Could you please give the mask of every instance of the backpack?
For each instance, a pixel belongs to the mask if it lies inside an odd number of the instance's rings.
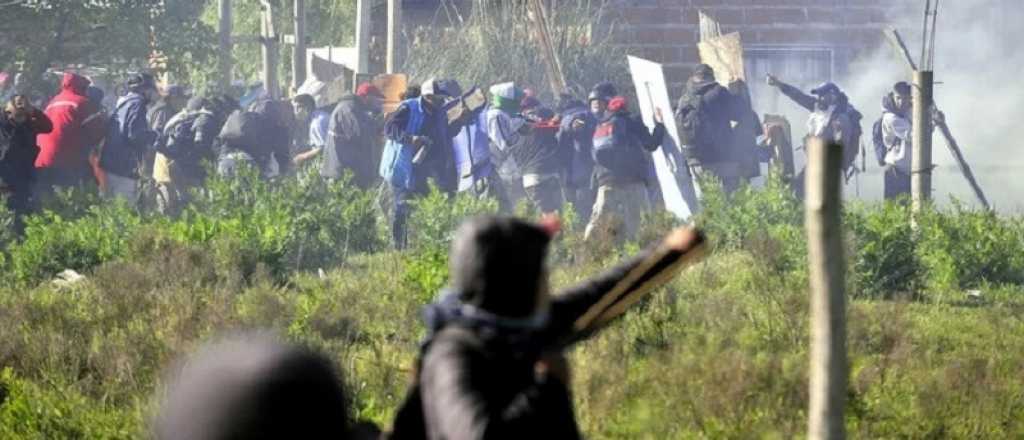
[[[862,135],[861,122],[863,115],[858,111],[852,107],[848,107],[847,113],[853,133],[850,137],[850,146],[844,146],[843,155],[842,169],[847,171],[852,168],[856,168],[856,159],[861,148],[860,140]]]
[[[195,138],[194,123],[202,113],[196,112],[181,113],[171,119],[167,124],[164,131],[165,141],[162,147],[158,148],[159,152],[172,159],[178,160],[192,152],[194,148]]]
[[[693,149],[703,149],[715,145],[715,141],[710,122],[710,117],[704,105],[702,94],[693,93],[686,96],[683,103],[677,111],[678,127],[680,142],[684,145]]]
[[[629,132],[629,120],[624,117],[613,117],[600,122],[595,129],[593,140],[592,155],[595,163],[613,172],[628,173],[627,167],[631,162],[631,156],[638,154]]]
[[[406,189],[411,189],[413,181],[413,158],[416,152],[413,147],[388,139],[384,147],[378,171],[379,175],[389,184]],[[409,109],[410,113],[406,128],[407,133],[418,133],[423,123],[424,115],[418,99],[408,99],[401,104]]]

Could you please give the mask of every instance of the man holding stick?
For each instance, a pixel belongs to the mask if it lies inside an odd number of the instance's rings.
[[[563,351],[574,343],[583,340],[619,316],[648,293],[669,281],[682,267],[698,258],[705,242],[699,232],[688,228],[675,229],[648,251],[606,273],[556,295],[550,295],[545,259],[549,243],[561,226],[556,218],[549,217],[537,225],[510,218],[491,217],[471,220],[459,229],[451,250],[451,287],[441,300],[425,309],[428,336],[424,343],[413,388],[397,416],[391,439],[417,438],[446,439],[515,438],[580,438],[569,390],[569,369]]]

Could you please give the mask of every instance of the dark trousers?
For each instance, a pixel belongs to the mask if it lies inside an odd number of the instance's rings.
[[[583,185],[576,187],[566,187],[567,198],[572,202],[578,217],[584,225],[589,220],[596,197],[597,191],[588,185]]]
[[[891,200],[896,199],[902,196],[909,195],[911,191],[911,178],[910,174],[904,172],[894,167],[889,166],[884,175],[884,196],[885,200]]]

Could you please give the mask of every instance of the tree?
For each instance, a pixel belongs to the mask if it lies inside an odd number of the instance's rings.
[[[104,68],[116,73],[131,70],[149,69],[154,54],[168,61],[157,70],[165,70],[174,74],[184,74],[188,65],[206,62],[213,52],[213,29],[197,20],[204,3],[187,0],[15,0],[0,4],[3,17],[0,32],[7,39],[0,48],[0,69],[18,68],[26,73],[33,90],[39,91],[44,86],[43,75],[48,68],[56,66],[81,65]]]

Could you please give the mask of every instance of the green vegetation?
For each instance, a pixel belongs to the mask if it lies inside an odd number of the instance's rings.
[[[130,438],[144,435],[164,376],[175,360],[216,335],[241,329],[270,328],[296,342],[324,350],[345,372],[356,402],[352,416],[388,424],[403,393],[422,332],[417,313],[447,278],[445,249],[452,229],[464,216],[495,210],[494,202],[430,195],[412,218],[414,248],[406,253],[384,251],[385,224],[370,194],[301,174],[268,184],[246,173],[237,180],[216,180],[178,220],[141,215],[121,205],[96,205],[89,194],[66,195],[29,222],[28,237],[20,241],[8,237],[0,273],[5,282],[0,291],[0,438]],[[706,209],[699,220],[711,237],[716,251],[613,327],[574,350],[574,392],[582,427],[592,438],[792,438],[805,430],[807,339],[807,283],[800,206],[779,183],[773,181],[765,191],[744,189],[727,199],[714,185],[708,185]],[[957,208],[927,213],[912,231],[907,210],[899,205],[852,205],[845,212],[850,270],[849,340],[851,367],[847,424],[855,438],[1013,438],[1024,435],[1024,288],[1021,284],[1024,225],[1020,220]],[[568,285],[604,268],[627,252],[580,243],[578,222],[569,220],[551,255],[555,285]],[[653,240],[674,222],[663,214],[647,216],[642,236]],[[82,271],[88,279],[69,286],[49,281],[64,268]],[[968,297],[965,289],[980,289],[981,297]]]

